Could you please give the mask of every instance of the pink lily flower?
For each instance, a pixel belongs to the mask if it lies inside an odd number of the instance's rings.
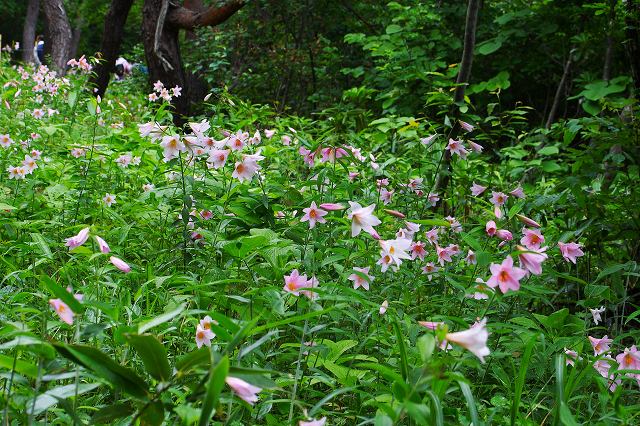
[[[523,232],[524,236],[520,241],[524,246],[531,250],[538,250],[542,244],[545,240],[544,237],[539,230],[534,230],[523,228]]]
[[[360,287],[364,288],[368,292],[370,283],[374,281],[374,276],[369,275],[370,267],[358,268],[360,267],[353,267],[354,271],[360,272],[360,275],[355,273],[352,274],[347,278],[353,282],[353,288],[356,289]],[[366,278],[366,279],[362,276],[363,274]]]
[[[230,152],[228,149],[217,149],[209,151],[209,156],[206,163],[211,163],[215,169],[221,168],[225,165]]]
[[[286,292],[290,293],[296,296],[299,296],[301,288],[307,287],[308,283],[307,276],[305,275],[300,275],[297,269],[294,269],[290,275],[284,277],[285,284],[283,288]]]
[[[499,287],[503,294],[510,290],[515,291],[519,290],[520,286],[519,281],[526,275],[526,271],[520,268],[513,266],[513,259],[508,255],[501,264],[490,264],[490,270],[492,275],[487,282],[487,285],[492,288]]]
[[[520,263],[520,267],[535,275],[539,275],[542,273],[542,269],[541,265],[548,257],[546,253],[543,253],[547,250],[547,246],[538,250],[533,250],[527,249],[521,246],[516,246],[519,251],[518,255]]]
[[[425,243],[421,242],[422,241],[412,242],[410,249],[411,251],[411,260],[416,260],[414,259],[418,258],[422,261],[424,261],[425,256],[427,255],[427,251],[425,249]]]
[[[610,345],[614,340],[607,337],[609,336],[606,335],[599,339],[591,336],[588,336],[590,342],[594,350],[595,355],[597,356],[607,352],[610,350]]]
[[[362,207],[359,203],[350,201],[349,202],[351,208],[347,217],[352,220],[352,237],[359,235],[362,230],[372,235],[378,235],[373,227],[378,225],[382,222],[377,217],[372,214],[375,208],[375,203],[366,207]]]
[[[451,155],[456,154],[461,157],[459,158],[465,159],[469,152],[465,149],[461,141],[459,140],[455,140],[450,138],[448,143],[445,149],[449,151],[450,151]]]
[[[477,264],[476,253],[469,249],[468,252],[467,257],[466,255],[465,260],[469,265],[473,265]]]
[[[301,217],[300,221],[302,222],[309,221],[309,228],[313,229],[316,223],[326,223],[326,219],[322,216],[328,215],[328,212],[324,210],[317,207],[315,202],[313,200],[309,208],[304,208],[303,211],[305,214]]]
[[[452,256],[452,254],[449,247],[443,248],[439,247],[441,246],[436,245],[436,249],[438,261],[442,267],[443,266],[445,262],[452,262],[451,254]]]
[[[468,329],[463,331],[452,333],[446,333],[446,340],[449,342],[454,343],[470,351],[484,363],[484,357],[489,355],[490,351],[486,344],[487,343],[489,334],[486,328],[486,317],[479,322],[477,322]]]
[[[541,226],[540,224],[533,220],[525,216],[518,214],[516,214],[516,216],[520,221],[529,226],[536,228],[540,228]]]
[[[197,324],[196,331],[196,343],[198,348],[200,348],[204,345],[211,347],[211,341],[215,336],[215,335],[210,328],[204,328],[201,324]]]
[[[94,236],[101,252],[105,254],[109,253],[110,252],[110,248],[106,242],[105,240],[98,236]]]
[[[116,268],[125,273],[129,273],[131,270],[131,268],[127,263],[120,259],[114,256],[111,256],[110,259],[111,262]]]
[[[461,120],[458,120],[459,123],[462,129],[466,132],[471,132],[474,130],[474,126],[468,123]]]
[[[593,317],[593,318],[595,325],[598,325],[601,320],[602,322],[601,314],[605,312],[605,308],[603,305],[602,307],[594,309],[589,309]]]
[[[65,240],[66,241],[65,245],[69,247],[69,251],[84,244],[88,240],[90,229],[91,228],[87,227],[82,229],[78,234]]]
[[[428,241],[433,245],[437,245],[438,241],[438,235],[439,229],[435,227],[433,227],[433,228],[425,233],[425,236]]]
[[[474,197],[476,197],[480,195],[485,191],[486,191],[487,187],[479,185],[474,182],[471,188],[471,192]]]
[[[323,203],[318,206],[322,209],[329,211],[336,211],[345,209],[345,207],[343,205],[334,203]]]
[[[470,146],[472,150],[473,151],[477,153],[482,153],[483,149],[484,149],[483,146],[477,143],[472,141],[468,141]]]
[[[570,366],[575,366],[575,362],[578,358],[578,354],[575,351],[564,348],[565,349],[566,363],[567,366],[572,365]]]
[[[262,388],[252,385],[248,383],[241,379],[229,376],[226,376],[225,382],[229,385],[236,395],[251,405],[258,401],[257,393],[261,392]]]
[[[389,304],[387,300],[384,300],[379,309],[379,313],[380,315],[384,315],[386,313]]]
[[[422,274],[428,275],[427,276],[428,280],[432,282],[432,274],[436,272],[438,272],[439,268],[432,262],[429,262],[421,268],[422,270]]]
[[[576,259],[584,255],[584,253],[581,249],[581,244],[573,242],[567,243],[558,242],[558,246],[563,257],[567,262],[571,262],[576,264]]]
[[[434,134],[427,137],[419,139],[421,143],[426,146],[430,145],[435,139],[438,135],[439,134]]]
[[[64,303],[61,299],[49,299],[49,303],[61,320],[67,324],[72,325],[74,316],[75,315],[69,307],[69,306]]]
[[[618,369],[633,370],[640,370],[640,352],[634,344],[631,348],[625,348],[624,352],[621,353],[616,356],[616,360],[619,365]]]
[[[609,389],[612,393],[616,390],[617,386],[621,384],[621,379],[614,380],[614,374],[609,374],[612,365],[615,361],[608,355],[594,362],[593,367],[597,370],[600,375],[608,380]]]
[[[500,239],[504,241],[511,241],[513,238],[513,236],[511,232],[507,230],[506,230],[501,229],[496,231],[496,236]]]
[[[518,186],[518,187],[511,191],[510,192],[509,194],[517,198],[524,199],[522,198],[526,198],[526,196],[521,186]]]
[[[497,226],[495,222],[496,221],[490,220],[492,221],[488,221],[485,226],[486,232],[489,236],[493,236],[496,234],[497,230]]]

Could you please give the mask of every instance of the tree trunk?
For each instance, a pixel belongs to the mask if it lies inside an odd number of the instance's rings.
[[[566,62],[564,67],[563,74],[557,88],[555,95],[545,126],[546,129],[549,129],[553,123],[556,117],[557,111],[559,107],[562,100],[563,91],[571,68],[573,55],[575,51],[575,47],[569,52],[569,56]]]
[[[626,44],[627,51],[630,61],[630,66],[635,88],[637,92],[640,92],[640,4],[635,0],[627,0],[626,32],[627,39]]]
[[[39,12],[39,0],[28,0],[27,11],[24,24],[22,39],[22,60],[26,63],[35,63],[34,50],[36,26]]]
[[[466,87],[470,79],[475,45],[476,33],[479,11],[481,4],[480,0],[469,0],[466,17],[464,40],[463,52],[459,70],[456,81],[457,85],[453,101],[457,104],[463,103]],[[435,192],[448,186],[450,177],[450,167],[451,155],[450,151],[445,150],[441,161],[441,170],[437,177],[434,187]],[[450,136],[456,140],[459,129],[459,125],[456,119]],[[459,114],[456,106],[455,117]]]
[[[161,81],[167,89],[177,86],[182,87],[182,96],[172,99],[172,104],[175,109],[174,120],[177,125],[183,124],[190,111],[192,88],[194,76],[186,74],[182,62],[179,43],[179,33],[181,29],[190,30],[202,26],[214,26],[222,23],[245,5],[244,0],[233,0],[220,7],[211,6],[203,10],[191,10],[184,7],[177,7],[170,5],[168,0],[145,0],[143,7],[142,35],[150,82]]]
[[[468,5],[465,28],[463,53],[459,71],[456,82],[459,86],[456,88],[454,102],[458,103],[464,101],[464,96],[465,90],[470,78],[473,59],[473,55],[475,47],[476,32],[478,17],[480,6],[480,0],[470,0]]]
[[[80,40],[80,39],[82,31],[80,22],[78,23],[72,32],[72,39],[70,47],[69,56],[69,58],[76,58]]]
[[[52,63],[52,67],[62,75],[66,72],[66,64],[68,60],[72,38],[72,34],[68,18],[64,8],[63,0],[43,0],[43,7],[46,18],[48,22],[49,35],[49,39],[45,40],[45,44],[51,45]]]
[[[109,83],[111,73],[115,71],[115,62],[118,56],[121,43],[124,31],[124,27],[129,13],[134,0],[112,0],[110,8],[105,18],[104,29],[100,50],[102,59],[96,67],[94,77],[92,77],[92,83],[96,85],[97,90],[96,95],[103,96]]]
[[[611,74],[611,67],[613,52],[614,44],[613,40],[613,36],[615,16],[615,7],[618,0],[610,0],[610,7],[608,19],[608,26],[606,40],[605,53],[603,69],[603,75],[602,79],[609,82]]]
[[[181,96],[172,100],[172,104],[175,108],[177,115],[176,123],[185,122],[179,117],[188,115],[189,109],[189,97],[190,93],[181,57],[179,42],[179,27],[166,25],[166,17],[169,5],[167,0],[145,0],[143,7],[142,35],[146,60],[148,66],[150,83],[161,81],[167,89],[177,86],[182,88]]]

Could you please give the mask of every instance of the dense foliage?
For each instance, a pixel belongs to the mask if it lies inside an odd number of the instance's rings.
[[[88,82],[92,61],[74,59],[64,79],[45,67],[32,68],[10,63],[6,48],[0,57],[0,402],[3,424],[214,424],[247,425],[639,424],[640,406],[640,310],[638,285],[640,248],[640,125],[633,79],[624,67],[624,50],[611,55],[610,78],[603,78],[598,58],[609,29],[620,40],[625,29],[607,24],[624,20],[624,3],[584,5],[580,2],[486,2],[481,16],[472,83],[462,104],[453,102],[465,10],[446,2],[360,3],[339,8],[329,0],[308,5],[257,1],[241,11],[234,31],[197,32],[194,49],[185,55],[190,68],[217,85],[188,124],[175,126],[172,103],[182,90],[155,82],[150,94],[140,73],[110,84],[106,98],[93,98]],[[544,125],[565,62],[572,49],[580,73],[571,75],[558,119]],[[295,31],[276,15],[307,23]],[[330,12],[325,22],[319,4]]]

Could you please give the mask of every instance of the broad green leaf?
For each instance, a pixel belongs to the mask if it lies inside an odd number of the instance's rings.
[[[126,367],[119,365],[108,356],[99,350],[93,347],[85,345],[70,345],[62,343],[54,343],[53,345],[60,354],[66,358],[74,362],[83,366],[98,376],[103,378],[110,382],[112,385],[137,398],[145,398],[148,394],[148,386],[142,378],[137,375],[134,371]]]
[[[171,376],[171,369],[167,357],[167,353],[164,347],[155,336],[145,334],[141,335],[137,334],[125,334],[126,340],[133,346],[143,362],[148,373],[157,380],[162,381],[168,381]]]
[[[111,405],[107,406],[100,409],[95,413],[91,419],[91,424],[113,424],[114,420],[131,415],[135,410],[130,404],[126,403],[118,403]]]
[[[71,384],[58,387],[48,390],[44,393],[39,395],[36,399],[33,405],[31,403],[27,404],[27,408],[30,415],[38,415],[52,406],[57,404],[60,399],[65,399],[76,395],[80,395],[86,393],[99,387],[100,383],[92,383],[90,384],[82,383],[77,385],[77,390],[75,384]]]
[[[141,322],[138,326],[138,334],[142,334],[151,329],[159,325],[169,321],[178,319],[180,315],[184,310],[186,306],[185,302],[176,308],[171,311],[165,313],[155,317],[149,320]]]
[[[185,374],[189,372],[194,368],[201,365],[205,365],[209,366],[211,361],[210,351],[207,347],[204,347],[188,353],[179,359],[176,363],[176,368],[180,374]]]
[[[14,370],[18,373],[33,379],[36,379],[38,372],[38,367],[26,361],[18,359],[15,360],[15,366],[14,363],[14,356],[9,356],[0,354],[0,368],[2,368],[9,371]]]
[[[36,337],[27,335],[19,335],[10,341],[0,344],[0,351],[5,351],[17,347],[19,347],[25,350],[43,355],[46,359],[51,359],[55,357],[55,350],[50,344]]]
[[[467,405],[472,422],[474,426],[481,425],[478,416],[477,407],[475,401],[475,399],[469,386],[465,381],[459,380],[458,379],[458,383],[463,394]]]
[[[402,31],[402,27],[396,24],[392,24],[388,26],[387,27],[385,31],[387,35],[388,33],[389,35],[398,33]]]
[[[229,368],[229,359],[225,356],[216,364],[212,363],[212,368],[210,369],[209,376],[206,387],[206,393],[203,401],[202,410],[199,422],[199,426],[204,426],[208,425],[212,415],[214,414],[220,394],[224,386]]]
[[[84,306],[68,291],[62,287],[49,277],[45,275],[40,275],[40,282],[44,284],[49,290],[55,296],[60,299],[71,309],[73,313],[77,314],[81,314],[84,310]]]
[[[488,55],[498,50],[502,45],[502,40],[498,38],[494,38],[496,39],[489,40],[482,43],[477,46],[477,53],[484,55]]]
[[[164,406],[162,401],[156,400],[147,405],[142,406],[144,410],[140,416],[140,426],[158,426],[162,425],[164,420],[165,414]]]
[[[44,256],[48,259],[53,259],[53,257],[52,253],[48,244],[42,235],[43,234],[37,233],[30,233],[30,235],[32,239],[36,244]]]

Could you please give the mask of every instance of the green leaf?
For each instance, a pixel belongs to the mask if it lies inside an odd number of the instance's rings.
[[[138,334],[142,334],[154,327],[169,321],[178,319],[180,315],[184,310],[187,304],[183,303],[176,308],[171,311],[165,313],[155,317],[149,320],[141,322],[138,326]]]
[[[640,316],[640,309],[638,310],[637,310],[628,316],[626,320],[625,321],[625,325],[627,324],[631,321],[639,316]]]
[[[579,426],[572,414],[569,408],[565,402],[562,402],[560,406],[560,416],[561,424],[565,425],[566,426]]]
[[[513,398],[512,397],[511,418],[511,426],[516,425],[516,421],[519,413],[519,407],[523,391],[526,374],[530,361],[533,348],[537,340],[537,334],[530,338],[525,348],[524,354],[522,358],[517,377],[515,382]]]
[[[472,422],[473,426],[480,426],[481,424],[479,420],[478,415],[475,399],[468,384],[462,380],[458,380],[458,383],[463,394],[467,405]]]
[[[44,284],[55,296],[60,299],[71,309],[73,313],[78,314],[84,312],[84,308],[82,304],[69,292],[54,281],[49,277],[45,275],[40,275],[40,282]]]
[[[9,370],[14,370],[18,373],[28,377],[34,379],[38,376],[38,370],[37,366],[22,360],[18,359],[15,360],[15,369],[14,366],[14,357],[0,354],[0,367]]]
[[[624,269],[628,266],[629,266],[628,262],[623,264],[617,264],[611,265],[607,267],[599,273],[597,277],[593,283],[597,282],[606,276],[614,274]]]
[[[405,344],[404,339],[404,335],[400,329],[400,325],[396,317],[393,325],[396,336],[397,343],[400,357],[400,361],[401,373],[404,381],[406,381],[409,373],[408,362]]]
[[[392,24],[386,27],[386,34],[394,34],[402,31],[402,27],[396,24]]]
[[[49,246],[43,236],[39,233],[30,233],[30,235],[32,239],[36,244],[44,256],[48,259],[53,259],[53,256]]]
[[[74,362],[83,366],[98,376],[103,378],[110,382],[112,385],[137,398],[145,398],[148,394],[148,384],[132,370],[126,367],[119,365],[108,356],[99,350],[93,347],[85,345],[69,345],[62,343],[53,343],[53,345],[60,354],[66,358]]]
[[[15,207],[2,202],[0,202],[0,210],[14,210],[17,208]]]
[[[449,227],[450,223],[447,221],[443,219],[417,219],[413,220],[410,220],[413,222],[419,224],[430,226],[444,226]]]
[[[494,39],[486,41],[478,45],[477,49],[477,53],[483,55],[488,55],[498,50],[502,46],[503,42],[500,38],[494,38]]]
[[[176,363],[176,369],[182,374],[186,374],[194,368],[198,366],[206,364],[209,367],[211,359],[210,354],[210,350],[206,347],[202,347],[181,357]]]
[[[171,376],[171,369],[167,357],[167,353],[164,347],[155,336],[147,334],[142,335],[136,334],[125,334],[125,339],[133,346],[143,362],[148,373],[157,380],[162,381],[168,381]]]
[[[162,401],[156,400],[147,405],[144,406],[144,410],[140,416],[140,426],[159,426],[163,424],[164,419],[165,415],[164,406]]]
[[[417,347],[419,351],[422,360],[425,364],[431,359],[433,352],[435,348],[435,339],[432,333],[428,333],[418,338],[417,343]]]
[[[585,88],[580,94],[589,100],[593,101],[597,101],[604,98],[610,94],[623,92],[626,88],[626,85],[622,84],[610,84],[606,81],[602,80],[586,85]]]
[[[56,353],[53,347],[48,343],[36,337],[27,335],[19,335],[10,341],[0,344],[0,350],[5,351],[17,347],[19,347],[24,350],[43,355],[46,359],[53,359]]]
[[[125,417],[130,415],[134,412],[134,408],[130,404],[124,403],[118,403],[101,408],[93,415],[91,419],[91,424],[113,424],[114,420]]]
[[[550,173],[562,170],[562,168],[557,162],[551,161],[543,161],[542,164],[542,168],[545,172]]]
[[[439,398],[433,391],[429,390],[427,393],[431,399],[434,409],[435,418],[435,422],[436,426],[444,426],[444,418],[443,409]]]
[[[337,389],[331,392],[323,398],[311,408],[308,413],[310,417],[314,417],[317,412],[321,409],[323,405],[337,396],[346,393],[353,391],[353,390],[357,388],[351,387]]]
[[[589,114],[593,116],[597,116],[601,111],[602,109],[599,103],[586,99],[581,105],[583,110]]]
[[[541,149],[537,151],[537,155],[555,155],[559,153],[559,151],[558,147],[554,146],[546,146]]]
[[[225,355],[215,366],[212,358],[212,368],[210,369],[209,378],[206,387],[206,392],[202,407],[202,411],[199,422],[199,426],[204,426],[208,425],[212,415],[214,414],[220,394],[225,383],[229,368],[229,360]]]
[[[89,384],[78,384],[76,393],[76,384],[71,384],[58,387],[48,390],[44,393],[39,395],[36,399],[32,407],[31,403],[27,404],[28,413],[31,415],[37,415],[41,413],[59,402],[59,399],[65,399],[78,394],[78,395],[86,393],[100,386],[99,382]]]
[[[556,381],[555,386],[555,403],[557,408],[556,413],[556,424],[558,423],[557,421],[560,417],[560,406],[564,403],[565,373],[565,354],[557,354],[554,359]]]

